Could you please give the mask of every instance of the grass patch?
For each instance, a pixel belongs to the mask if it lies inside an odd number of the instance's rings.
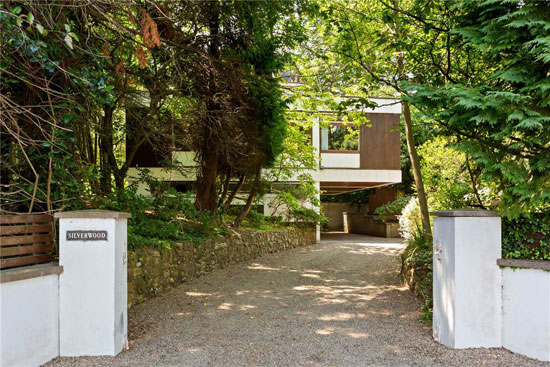
[[[289,224],[282,221],[280,217],[276,217],[264,216],[261,212],[251,210],[241,223],[239,229],[247,231],[258,232],[267,232],[279,230],[287,228]],[[238,214],[239,206],[231,209],[228,213],[222,216],[222,222],[226,227],[230,227]]]

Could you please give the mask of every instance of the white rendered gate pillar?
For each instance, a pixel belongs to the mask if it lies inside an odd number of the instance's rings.
[[[451,348],[501,347],[501,270],[494,264],[501,256],[501,219],[496,212],[481,210],[454,210],[430,213],[434,216],[433,245],[433,335],[435,340]]]
[[[59,264],[65,268],[59,279],[60,309],[59,323],[60,327],[60,356],[118,355],[127,346],[127,219],[131,216],[127,213],[99,210],[76,211],[55,213],[55,217],[59,219]]]

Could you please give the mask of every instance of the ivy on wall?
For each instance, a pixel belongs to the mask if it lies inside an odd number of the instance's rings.
[[[514,219],[503,218],[502,231],[502,254],[503,258],[529,259],[538,260],[550,260],[550,213],[540,213],[538,214],[526,214]]]

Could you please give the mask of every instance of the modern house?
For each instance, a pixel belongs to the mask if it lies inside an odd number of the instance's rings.
[[[347,129],[342,123],[331,122],[329,126],[320,128],[314,126],[312,143],[317,150],[320,157],[320,167],[313,176],[319,183],[320,189],[328,194],[338,194],[353,191],[389,185],[401,182],[400,149],[400,135],[398,131],[401,107],[397,100],[375,98],[371,100],[377,103],[378,107],[364,111],[369,123],[359,126],[355,144],[343,144],[342,141]],[[326,114],[335,114],[331,110]]]
[[[346,125],[341,122],[332,122],[328,124],[321,124],[319,120],[315,120],[311,136],[311,143],[320,159],[318,169],[310,173],[322,192],[326,194],[338,194],[401,183],[400,146],[400,135],[398,131],[401,107],[397,99],[370,98],[378,107],[363,110],[370,123],[357,126]],[[137,179],[140,174],[138,168],[147,168],[155,178],[169,182],[179,191],[193,191],[197,169],[194,151],[173,151],[171,159],[183,169],[175,170],[168,170],[162,167],[154,151],[145,145],[134,155],[128,174],[130,181]],[[263,200],[263,211],[265,215],[279,215],[281,208],[274,209],[270,204],[274,195],[267,194]],[[335,111],[314,111],[321,116],[333,116],[330,120],[334,120]],[[288,179],[285,183],[298,183],[297,177]],[[142,183],[139,190],[144,193],[149,189]]]

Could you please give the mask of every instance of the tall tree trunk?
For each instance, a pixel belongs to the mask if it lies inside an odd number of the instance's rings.
[[[228,198],[223,205],[223,210],[228,210],[231,204],[236,196],[243,185],[245,181],[246,175],[243,173],[240,177],[238,182],[235,188],[233,189]]]
[[[251,208],[253,202],[257,194],[260,185],[261,177],[261,165],[256,173],[256,177],[252,186],[246,203],[243,209],[235,219],[233,223],[233,227],[238,228],[243,220],[248,214]]]
[[[420,208],[423,236],[426,241],[430,240],[432,234],[426,195],[422,178],[419,159],[414,140],[412,119],[409,103],[402,98],[402,112],[404,120],[405,129],[408,153],[410,158]],[[405,69],[403,52],[399,52],[397,58],[397,69],[399,82],[407,79],[407,74]],[[398,23],[394,23],[394,35],[399,41],[403,33]],[[399,14],[400,0],[394,0],[394,11],[395,19],[399,19]],[[395,89],[399,91],[399,86]]]
[[[466,156],[465,162],[469,175],[473,191],[476,198],[478,202],[479,207],[483,209],[486,209],[481,198],[479,193],[474,175],[470,165],[468,156]]]
[[[122,193],[124,189],[125,185],[125,180],[127,169],[125,168],[121,168],[123,169],[115,169],[114,172],[115,186],[117,190],[118,193]]]
[[[425,240],[430,240],[432,234],[426,195],[421,174],[419,158],[415,147],[410,108],[408,102],[402,100],[402,111],[404,119],[407,146],[413,172],[421,214],[422,227]]]
[[[220,197],[218,202],[218,206],[219,206],[223,205],[228,193],[231,175],[229,171],[225,174],[225,177],[221,188],[221,192]]]
[[[103,156],[103,161],[102,180],[104,188],[107,192],[111,192],[112,186],[112,178],[113,176],[116,190],[119,195],[123,192],[125,185],[125,180],[130,161],[132,160],[140,145],[145,141],[145,137],[141,137],[141,140],[137,141],[131,146],[126,145],[128,150],[126,160],[120,167],[115,154],[115,148],[113,140],[113,115],[115,110],[115,106],[104,106],[104,117],[101,132],[101,153]]]
[[[203,151],[202,159],[199,174],[197,178],[196,190],[195,207],[200,211],[209,211],[213,214],[217,208],[217,194],[216,185],[218,174],[218,159],[216,150],[212,147],[206,146]]]
[[[103,107],[104,115],[100,122],[100,137],[99,141],[100,149],[100,158],[101,172],[100,183],[102,194],[108,194],[111,192],[112,184],[112,176],[113,168],[110,159],[110,155],[113,149],[112,122],[114,107],[106,105]]]
[[[197,178],[196,189],[195,207],[200,211],[210,211],[213,215],[217,208],[217,194],[216,185],[219,172],[218,161],[218,148],[212,143],[213,129],[219,128],[214,121],[221,119],[219,112],[221,109],[215,97],[217,93],[216,80],[214,71],[210,69],[209,74],[211,92],[211,96],[206,102],[206,112],[209,116],[204,121],[203,133],[202,140],[200,170]],[[219,15],[220,9],[217,1],[211,1],[209,9],[210,12],[208,25],[210,36],[210,41],[208,51],[210,56],[214,58],[220,57],[220,41],[219,37],[220,21]]]

